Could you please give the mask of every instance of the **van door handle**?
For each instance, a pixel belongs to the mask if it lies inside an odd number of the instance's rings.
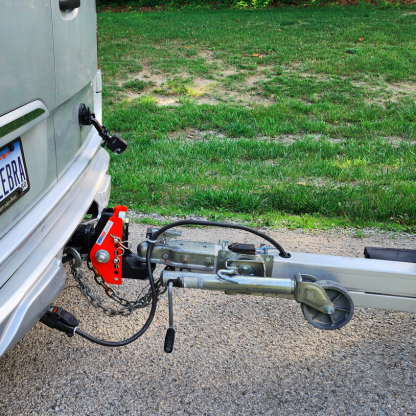
[[[59,7],[61,11],[66,11],[75,9],[80,7],[81,3],[81,0],[59,0]]]

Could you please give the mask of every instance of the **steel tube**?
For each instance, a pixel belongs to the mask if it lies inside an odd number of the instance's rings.
[[[173,328],[173,296],[172,294],[173,284],[171,281],[168,286],[168,293],[169,311],[169,327],[172,328]]]
[[[234,280],[238,281],[238,284],[220,279],[217,275],[176,271],[163,271],[161,278],[164,286],[168,285],[168,281],[180,279],[184,288],[209,290],[214,291],[223,291],[241,293],[257,293],[291,295],[295,292],[295,281],[291,278],[270,278],[239,276],[240,275],[232,276]]]

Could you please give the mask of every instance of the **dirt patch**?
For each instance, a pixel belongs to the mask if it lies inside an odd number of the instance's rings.
[[[374,84],[374,78],[372,78],[372,82],[367,82],[364,80],[355,80],[350,78],[350,77],[338,75],[337,77],[329,76],[325,74],[316,74],[309,72],[297,72],[297,76],[304,78],[327,82],[337,79],[349,80],[354,87],[364,88],[367,92],[368,91],[373,95],[378,94],[378,97],[368,98],[365,102],[369,104],[375,103],[384,106],[389,102],[399,102],[405,98],[414,98],[416,95],[416,82],[407,82],[387,83],[382,79],[376,79]],[[296,68],[290,68],[285,73],[292,73]],[[364,79],[368,78],[367,75]]]
[[[228,136],[216,130],[200,130],[192,128],[187,128],[189,129],[181,130],[177,131],[168,135],[168,140],[185,140],[196,141],[211,138],[229,139]]]
[[[300,133],[296,134],[280,134],[273,136],[258,135],[250,140],[264,141],[289,145],[301,140],[309,140],[318,141],[323,140],[330,143],[337,144],[347,143],[349,139],[345,138],[334,138],[326,136],[322,134],[317,134]],[[166,137],[170,140],[175,140],[196,141],[214,139],[219,139],[229,141],[243,140],[247,137],[231,137],[219,130],[201,130],[193,128],[186,128],[188,129],[178,131],[171,133]],[[380,137],[380,139],[387,141],[394,147],[398,147],[403,143],[407,143],[411,145],[416,145],[416,140],[412,141],[404,138],[387,136],[385,137]],[[307,178],[300,180],[306,183],[309,183],[311,178]],[[166,100],[164,105],[172,105]],[[341,182],[339,186],[345,185],[346,184]],[[321,185],[318,183],[314,183],[315,186]],[[352,182],[352,186],[358,184]],[[216,102],[211,102],[208,104],[213,104]],[[274,163],[271,159],[270,164]],[[173,104],[178,106],[178,103]],[[207,98],[207,104],[209,99]]]
[[[157,94],[153,94],[153,97],[158,105],[163,106],[178,106],[181,104],[180,103],[177,97],[171,96],[166,96]]]
[[[414,100],[416,96],[416,83],[404,82],[400,82],[402,83],[387,84],[387,87],[385,89],[386,92],[391,94],[391,97],[388,99],[393,102],[397,102],[401,99],[402,99],[406,96],[412,96]]]
[[[376,98],[370,98],[365,101],[369,104],[373,103],[381,105],[385,107],[388,102],[396,103],[406,98],[415,98],[416,94],[416,83],[412,82],[384,83],[384,82],[379,85],[374,85],[361,81],[353,81],[352,79],[351,84],[357,87],[362,87],[373,94],[377,94]]]
[[[159,106],[179,105],[181,97],[185,96],[199,105],[205,104],[214,105],[221,103],[234,104],[250,107],[261,106],[269,106],[276,103],[276,97],[265,95],[261,84],[265,81],[270,81],[270,75],[275,70],[273,66],[259,66],[256,70],[247,72],[234,67],[228,67],[220,60],[215,58],[215,52],[208,50],[198,51],[198,57],[204,58],[209,65],[215,63],[222,69],[209,77],[197,76],[184,72],[173,74],[154,72],[147,62],[143,63],[144,69],[138,73],[130,75],[129,79],[118,80],[118,84],[121,88],[129,81],[136,80],[145,82],[147,86],[140,90],[128,89],[123,96],[131,101],[144,95],[153,97]],[[315,74],[307,71],[301,72],[296,63],[283,68],[285,74],[295,74],[300,77],[318,81],[330,81],[337,78],[348,79],[354,87],[363,88],[370,93],[365,102],[369,104],[376,104],[385,107],[390,102],[397,103],[404,99],[414,98],[416,94],[416,83],[412,82],[386,83],[382,80],[355,80],[348,77],[334,77],[323,74]],[[302,99],[307,104],[312,104],[308,99]]]
[[[391,147],[398,148],[401,144],[405,143],[409,144],[413,146],[416,144],[416,142],[415,140],[411,140],[399,137],[397,137],[385,136],[380,138],[388,142],[393,146]]]
[[[347,187],[356,187],[361,183],[358,181],[346,182],[342,182],[334,181],[333,179],[324,177],[308,177],[306,178],[300,178],[296,181],[296,185],[301,186],[326,187],[325,188],[335,189]]]
[[[228,69],[226,70],[222,70],[221,73],[222,76],[225,77],[238,74],[242,72],[235,69]]]
[[[138,73],[134,74],[131,74],[128,78],[128,79],[119,80],[117,81],[117,85],[121,87],[127,83],[128,81],[137,80],[154,83],[154,85],[162,85],[166,80],[166,75],[164,74],[152,72],[150,68],[144,68],[143,70]]]
[[[149,83],[146,87],[139,91],[130,90],[125,93],[125,97],[131,101],[144,95],[151,95],[159,105],[172,105],[172,103],[178,103],[181,96],[186,96],[194,101],[198,104],[207,104],[232,103],[247,106],[265,105],[266,106],[275,104],[276,100],[270,97],[266,97],[257,93],[253,93],[249,91],[265,77],[260,74],[249,76],[246,81],[241,81],[238,92],[221,84],[222,78],[212,79],[200,77],[194,78],[189,74],[184,72],[178,74],[171,78],[164,74],[153,74],[149,70],[145,70],[132,76],[129,80],[139,80]],[[178,93],[170,85],[170,81],[183,80],[184,89]],[[222,75],[236,74],[236,71],[222,71]],[[120,88],[127,82],[125,80],[117,82]]]
[[[240,140],[247,139],[244,137],[231,137],[218,130],[201,130],[193,128],[186,129],[177,131],[168,135],[168,140],[187,140],[191,141],[206,140],[212,138],[226,140]],[[281,143],[289,145],[297,141],[308,138],[318,141],[323,138],[332,143],[341,143],[345,140],[343,139],[328,138],[323,135],[317,134],[310,134],[303,133],[299,134],[281,134],[274,136],[269,136],[259,135],[254,138],[254,140]]]

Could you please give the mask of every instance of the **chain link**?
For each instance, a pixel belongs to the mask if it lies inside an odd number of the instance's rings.
[[[95,268],[91,262],[87,260],[88,267],[94,274],[94,279],[98,286],[103,287],[107,296],[123,307],[117,310],[110,307],[106,307],[101,299],[93,294],[89,285],[84,280],[79,268],[75,267],[75,262],[71,268],[71,273],[78,284],[81,292],[87,299],[91,305],[101,310],[108,316],[130,315],[137,309],[145,308],[152,303],[152,290],[149,288],[148,292],[141,297],[133,301],[130,301],[120,296],[110,287],[106,283]],[[155,281],[157,297],[157,302],[160,296],[166,292],[166,288],[162,287],[160,280]]]

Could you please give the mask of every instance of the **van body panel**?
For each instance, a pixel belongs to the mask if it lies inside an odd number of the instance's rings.
[[[0,215],[0,236],[5,234],[46,192],[56,180],[56,157],[53,116],[50,115],[55,107],[56,103],[54,54],[53,45],[53,33],[50,0],[39,0],[35,2],[25,0],[21,1],[0,1],[0,124],[7,133],[0,138],[0,148],[20,137],[27,167],[30,186],[30,190]],[[19,121],[24,120],[24,115],[43,108],[43,115],[20,126]],[[6,129],[11,126],[11,131]]]
[[[0,240],[0,251],[1,255],[0,268],[0,289],[46,236],[65,212],[66,207],[71,203],[79,186],[86,180],[87,172],[92,160],[97,161],[96,154],[101,153],[100,159],[104,172],[101,178],[97,176],[98,185],[102,181],[108,166],[109,154],[100,147],[101,139],[96,132],[92,132],[92,136],[83,150],[65,173],[36,204],[32,209],[17,222]],[[88,199],[81,205],[91,204],[96,192],[92,189]],[[86,206],[84,213],[88,210],[89,206]],[[56,251],[57,252],[63,247],[59,247]],[[79,221],[83,220],[81,215]]]
[[[40,0],[34,1],[21,0],[17,1],[0,1],[0,89],[1,93],[0,106],[0,116],[30,102],[41,99],[50,111],[54,108],[56,103],[55,88],[54,58],[51,13],[50,4],[51,0]]]
[[[42,316],[50,303],[56,299],[64,287],[66,280],[66,274],[61,261],[59,258],[55,258],[53,262],[47,267],[45,271],[37,269],[35,264],[27,262],[26,267],[20,271],[21,276],[26,273],[25,279],[18,283],[19,276],[16,275],[15,284],[8,289],[6,286],[0,294],[0,301],[3,301],[1,307],[3,316],[0,322],[0,356],[6,352],[22,338],[37,322]],[[34,280],[40,273],[41,277]]]
[[[97,46],[95,0],[82,0],[80,8],[64,12],[59,9],[59,1],[51,1],[52,11],[52,19],[54,38],[55,64],[56,92],[55,133],[57,165],[57,177],[61,176],[72,162],[85,141],[92,126],[86,126],[80,127],[78,119],[78,112],[79,104],[83,103],[92,109],[94,108],[94,101],[93,82],[97,72]]]
[[[83,145],[89,137],[89,135],[93,128],[92,126],[80,126],[78,119],[78,114],[79,104],[83,103],[92,109],[94,108],[94,95],[91,80],[83,89],[75,94],[68,100],[57,108],[54,114],[56,148],[57,166],[57,174],[59,179],[75,159],[78,153]]]
[[[95,76],[97,69],[97,50],[96,21],[95,0],[82,0],[79,8],[69,12],[62,12],[59,8],[59,1],[51,0],[54,40],[56,83],[56,105],[58,106],[65,102],[91,82]]]
[[[0,237],[2,237],[29,209],[35,205],[56,181],[56,158],[53,116],[50,115],[46,118],[40,117],[1,138],[0,139],[0,148],[20,136],[23,149],[30,186],[28,193],[19,198],[11,207],[1,214],[0,219]],[[16,111],[16,117],[23,112]],[[29,105],[30,109],[38,106]],[[28,129],[28,125],[33,126]]]

